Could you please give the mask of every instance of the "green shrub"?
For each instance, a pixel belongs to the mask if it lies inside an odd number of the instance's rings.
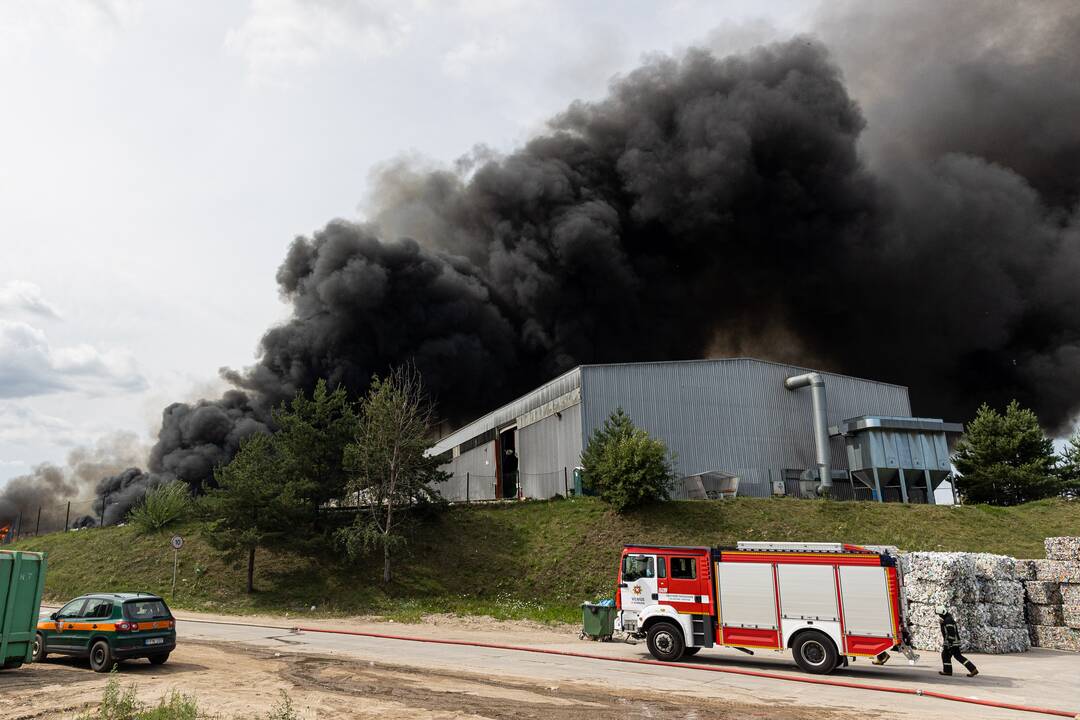
[[[591,437],[582,457],[585,485],[620,513],[654,502],[669,499],[674,478],[672,464],[667,447],[662,441],[650,437],[646,431],[636,427],[622,409],[618,408]]]
[[[149,490],[142,501],[129,512],[128,520],[143,532],[155,532],[166,528],[186,518],[191,512],[193,505],[193,499],[187,485],[180,481],[174,481]]]

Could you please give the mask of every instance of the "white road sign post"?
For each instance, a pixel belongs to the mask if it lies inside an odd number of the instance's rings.
[[[172,580],[172,599],[175,599],[175,594],[178,565],[178,554],[184,543],[183,537],[175,535],[170,539],[170,544],[174,551],[174,564]]]

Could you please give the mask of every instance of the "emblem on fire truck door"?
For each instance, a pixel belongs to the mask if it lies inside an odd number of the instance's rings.
[[[638,584],[633,586],[632,591],[635,595],[640,595],[642,592],[642,587]]]

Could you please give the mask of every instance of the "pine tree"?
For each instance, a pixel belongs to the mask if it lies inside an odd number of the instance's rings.
[[[1052,441],[1043,433],[1036,414],[1013,400],[1002,414],[985,404],[981,406],[957,445],[953,462],[959,472],[956,482],[957,490],[966,502],[1000,505],[1015,505],[1060,494],[1062,483],[1054,468],[1056,459]]]
[[[646,431],[636,427],[621,408],[617,408],[599,429],[594,431],[581,457],[585,484],[620,513],[669,498],[674,476],[671,459],[667,447],[662,441],[650,437]]]
[[[1080,429],[1077,429],[1068,441],[1062,453],[1058,467],[1058,476],[1062,485],[1062,491],[1073,497],[1080,496]]]

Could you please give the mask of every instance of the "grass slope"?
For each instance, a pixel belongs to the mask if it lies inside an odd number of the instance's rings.
[[[382,588],[380,559],[350,563],[334,550],[313,558],[283,552],[258,554],[255,595],[245,595],[243,568],[226,560],[207,544],[200,525],[188,524],[159,535],[141,535],[131,526],[60,533],[20,541],[13,548],[44,551],[50,554],[45,596],[57,601],[90,591],[145,590],[170,595],[173,555],[167,540],[176,531],[184,536],[174,607],[217,612],[298,612],[328,615],[375,613],[403,620],[417,619],[422,613],[444,611],[500,617],[574,621],[578,602],[612,594],[618,554],[624,542],[688,545],[730,545],[739,540],[842,541],[867,544],[892,544],[908,550],[956,550],[993,552],[1022,557],[1043,557],[1043,537],[1080,533],[1080,503],[1044,501],[1013,508],[982,506],[959,507],[750,498],[724,502],[670,502],[625,516],[615,515],[596,499],[579,499],[494,505],[454,506],[418,528],[396,570],[395,583]]]

